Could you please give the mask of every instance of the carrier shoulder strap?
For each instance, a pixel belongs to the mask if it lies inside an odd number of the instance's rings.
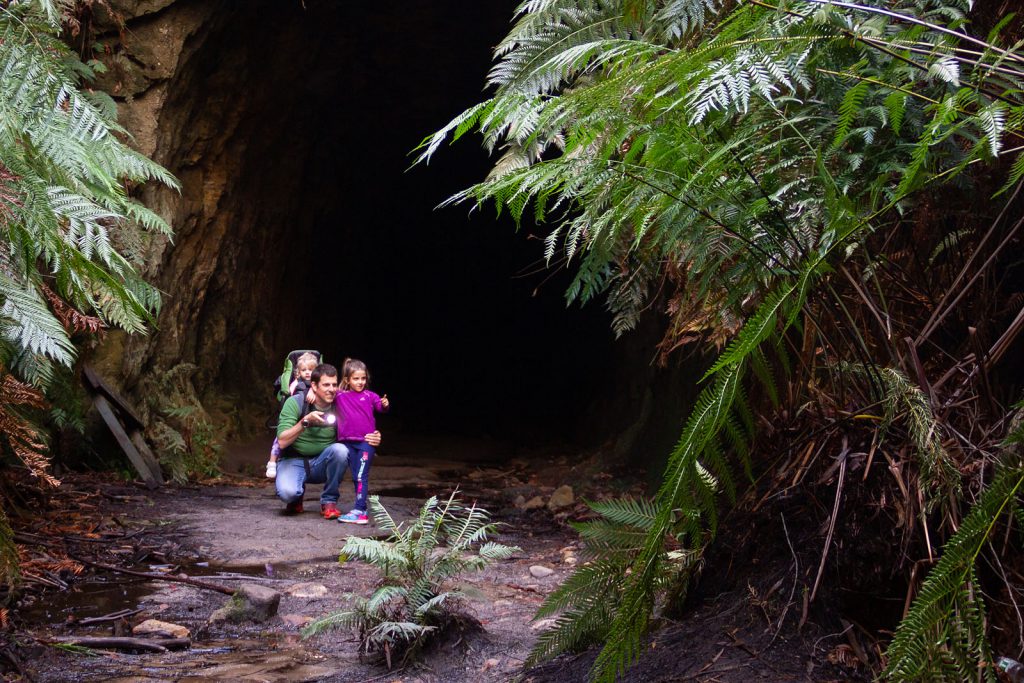
[[[306,415],[310,412],[312,405],[305,400],[305,393],[291,395],[293,396],[289,398],[297,401],[299,408],[299,421],[302,421]]]

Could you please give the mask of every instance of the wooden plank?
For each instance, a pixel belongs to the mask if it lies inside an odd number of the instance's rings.
[[[162,471],[158,460],[149,447],[141,431],[137,430],[131,430],[129,437],[147,464],[155,480],[163,485]]]
[[[83,364],[83,374],[87,382],[93,390],[100,393],[105,396],[107,400],[115,406],[125,418],[130,428],[143,427],[146,425],[141,418],[127,402],[111,387],[99,377],[96,373],[89,365]]]
[[[94,404],[120,446],[149,488],[155,488],[160,484],[154,477],[149,467],[128,436],[117,417],[114,413],[110,404],[103,395],[97,393],[94,397]]]

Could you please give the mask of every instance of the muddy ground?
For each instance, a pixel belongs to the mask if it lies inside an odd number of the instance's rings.
[[[502,445],[484,442],[447,443],[419,441],[395,445],[375,462],[370,485],[396,517],[409,518],[429,495],[445,495],[457,485],[466,499],[477,500],[503,524],[498,541],[522,548],[514,557],[464,579],[477,595],[466,605],[485,631],[458,633],[429,652],[421,664],[393,670],[359,660],[355,634],[341,630],[303,640],[298,631],[311,620],[348,606],[348,594],[369,595],[378,577],[376,569],[354,562],[338,564],[338,553],[349,534],[378,535],[374,526],[357,527],[324,520],[318,514],[319,485],[307,489],[304,515],[286,517],[270,483],[258,476],[265,443],[233,447],[225,461],[226,476],[216,482],[152,490],[95,476],[66,477],[68,507],[50,511],[51,522],[64,520],[75,529],[69,551],[137,570],[203,578],[224,585],[259,583],[282,593],[278,615],[263,624],[208,624],[211,613],[226,602],[228,596],[176,582],[144,580],[91,567],[80,576],[63,575],[69,589],[33,587],[12,614],[11,680],[62,681],[310,681],[357,682],[585,681],[595,652],[563,658],[528,671],[522,664],[543,623],[531,621],[544,596],[568,576],[577,557],[576,536],[564,522],[587,513],[579,499],[623,494],[631,485],[596,466],[597,459],[554,451],[516,459]],[[850,632],[801,608],[786,550],[775,569],[751,572],[729,565],[706,570],[680,614],[660,620],[639,664],[623,678],[632,681],[825,681],[861,677]],[[81,652],[53,647],[57,637],[121,635],[146,617],[188,627],[192,640],[190,649],[167,653]],[[566,508],[522,510],[522,502],[538,495],[545,500],[564,483],[572,486],[578,502]],[[123,619],[91,625],[79,622],[122,610],[139,610]],[[21,541],[47,543],[45,534],[22,531]],[[539,565],[554,570],[550,576],[535,579],[529,568]],[[732,565],[727,543],[717,562]]]

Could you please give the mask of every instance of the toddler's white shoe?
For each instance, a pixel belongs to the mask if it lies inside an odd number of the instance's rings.
[[[277,466],[276,461],[268,461],[266,468],[265,476],[270,479],[276,478]]]

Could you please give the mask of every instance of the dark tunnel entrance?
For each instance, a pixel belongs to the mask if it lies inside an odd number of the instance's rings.
[[[434,210],[445,198],[485,176],[490,164],[476,137],[444,150],[429,166],[409,169],[415,144],[480,98],[493,47],[507,31],[517,3],[412,2],[362,5],[334,0],[228,2],[195,39],[192,53],[175,78],[165,111],[180,122],[176,142],[163,143],[164,162],[184,181],[183,197],[205,199],[212,181],[224,183],[216,209],[222,235],[205,296],[197,303],[192,337],[180,343],[192,349],[213,390],[236,391],[239,386],[268,386],[287,350],[309,346],[322,350],[330,362],[349,354],[367,361],[373,375],[372,388],[388,394],[395,406],[391,424],[415,433],[450,432],[484,435],[525,444],[540,441],[607,437],[590,416],[596,403],[615,394],[611,375],[614,347],[607,314],[598,303],[566,308],[563,295],[572,273],[543,269],[541,232],[525,224],[518,234],[509,219],[495,220],[492,207],[470,213],[470,206]],[[210,249],[210,230],[185,222],[171,260]],[[170,267],[170,309],[185,306],[192,294],[175,279],[187,266]],[[195,131],[205,131],[204,161],[196,162]]]

